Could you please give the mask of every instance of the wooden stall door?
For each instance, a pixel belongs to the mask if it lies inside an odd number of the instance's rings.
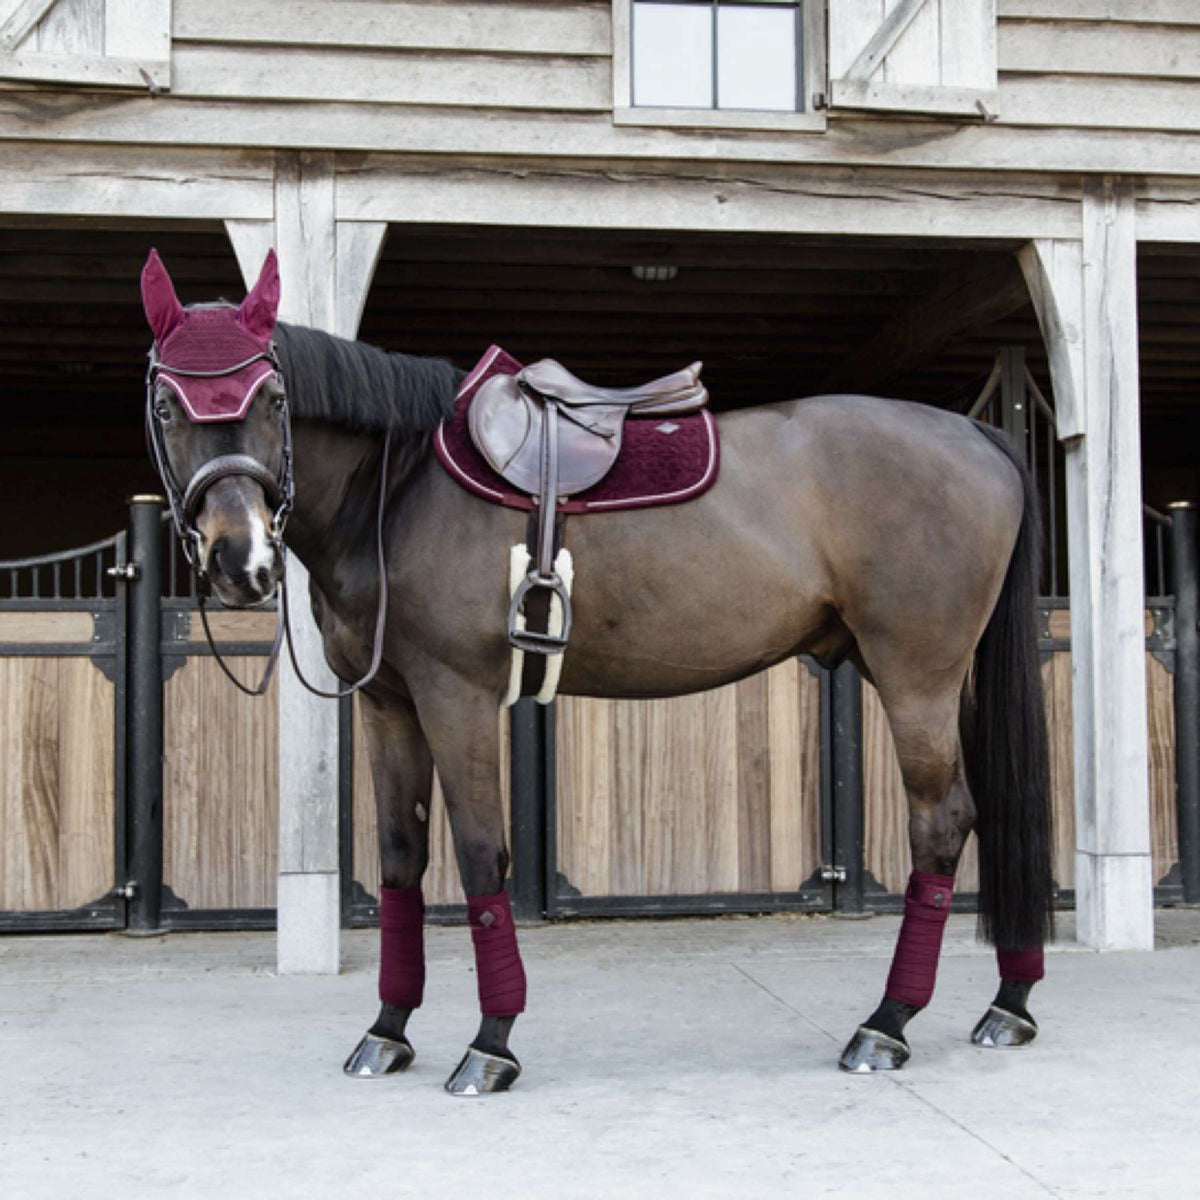
[[[259,913],[260,923],[270,923],[276,900],[278,822],[278,701],[275,683],[263,697],[247,697],[225,678],[216,661],[207,652],[199,620],[189,621],[185,640],[166,661],[175,666],[164,687],[164,888],[164,911]],[[223,650],[240,643],[270,643],[274,630],[275,613],[219,612],[212,615],[214,634]],[[225,662],[241,681],[252,688],[262,675],[266,655],[230,655]]]
[[[0,657],[0,912],[23,913],[67,912],[108,901],[114,885],[115,773],[115,688],[89,657]],[[91,637],[91,619],[88,613],[0,613],[0,640],[11,642],[19,619],[25,637],[59,639],[63,618],[80,619]]]
[[[820,679],[800,659],[792,659],[765,673],[713,691],[668,700],[621,701],[563,698],[557,702],[557,879],[549,883],[560,911],[589,911],[586,901],[608,898],[797,895],[810,885],[821,864],[820,737]]]

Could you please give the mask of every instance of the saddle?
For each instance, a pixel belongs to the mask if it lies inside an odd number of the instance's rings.
[[[540,654],[562,653],[568,643],[571,621],[570,593],[554,568],[556,517],[560,500],[595,485],[611,470],[619,455],[625,421],[630,417],[663,417],[693,412],[705,406],[709,395],[700,380],[701,362],[643,385],[625,389],[600,388],[581,381],[555,360],[544,359],[514,374],[494,374],[476,391],[469,413],[470,438],[496,474],[536,501],[537,524],[529,572],[514,593],[508,617],[508,639],[516,648]],[[561,634],[540,633],[520,626],[523,606],[530,591],[543,590],[561,600],[563,617]]]
[[[573,495],[594,485],[608,473],[619,455],[625,418],[630,415],[659,417],[696,411],[707,403],[707,393],[700,380],[701,362],[636,388],[603,389],[581,381],[555,360],[544,359],[512,375],[494,375],[480,387],[470,409],[469,426],[472,439],[493,470],[519,490],[533,496],[540,496],[546,483],[553,483],[556,497]],[[545,450],[557,450],[555,471],[545,471]],[[546,438],[548,431],[556,432],[556,438]]]

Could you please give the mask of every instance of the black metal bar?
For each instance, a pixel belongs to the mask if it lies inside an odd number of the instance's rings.
[[[353,697],[345,696],[338,701],[338,718],[339,722],[338,745],[340,922],[342,928],[350,928],[353,893],[354,863],[354,823],[353,804],[354,782],[353,766],[354,734],[354,718]]]
[[[835,911],[857,915],[864,911],[864,806],[862,756],[862,681],[855,667],[847,661],[832,673],[831,690],[832,746],[834,866],[840,869],[835,880]]]
[[[1011,437],[1022,461],[1027,463],[1029,455],[1028,440],[1028,398],[1025,374],[1025,354],[1023,346],[1007,346],[1000,349],[1001,375],[1000,398],[1001,425]]]
[[[826,912],[828,907],[826,890],[822,889],[781,893],[715,893],[638,896],[563,896],[558,898],[556,918],[587,917],[651,917],[794,912]]]
[[[136,574],[128,581],[128,672],[127,687],[128,878],[133,887],[129,908],[129,928],[142,934],[159,930],[161,923],[163,848],[163,689],[161,639],[161,604],[162,571],[160,523],[164,501],[158,496],[139,495],[131,498],[129,561]]]
[[[1056,431],[1048,421],[1045,426],[1047,442],[1048,480],[1048,498],[1049,520],[1047,529],[1051,550],[1051,567],[1050,594],[1056,596],[1065,595],[1065,589],[1060,588],[1058,555],[1059,541],[1058,514],[1058,483],[1056,441]]]
[[[545,723],[542,708],[530,697],[518,701],[511,709],[511,750],[510,754],[512,871],[511,896],[515,916],[521,920],[540,920],[546,916],[545,840],[547,804],[545,770]]]
[[[543,875],[544,894],[542,903],[544,916],[551,917],[554,913],[557,873],[557,743],[557,704],[553,703],[543,708],[542,753],[544,818]]]
[[[1198,623],[1198,596],[1197,509],[1190,501],[1171,504],[1175,604],[1176,668],[1174,678],[1175,734],[1179,856],[1184,900],[1189,903],[1200,903],[1200,627]]]

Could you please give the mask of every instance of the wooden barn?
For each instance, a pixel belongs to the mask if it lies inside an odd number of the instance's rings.
[[[1153,902],[1200,901],[1195,505],[1200,494],[1200,6],[1188,0],[311,0],[0,0],[0,654],[0,928],[19,929],[268,927],[278,921],[282,970],[336,970],[339,929],[378,915],[371,786],[353,703],[313,700],[285,671],[267,699],[253,702],[226,685],[199,631],[192,588],[164,525],[142,433],[146,331],[137,276],[151,245],[164,256],[186,302],[240,295],[272,245],[281,257],[284,319],[470,367],[493,342],[525,361],[552,355],[599,384],[631,384],[699,358],[717,411],[827,391],[859,391],[924,402],[989,418],[1016,436],[1040,482],[1047,529],[1041,613],[1057,821],[1056,882],[1089,947],[1149,948]],[[509,718],[515,902],[524,916],[896,908],[908,872],[905,806],[891,740],[872,688],[798,658],[726,689],[670,701],[520,703]],[[218,614],[217,638],[248,678],[260,667],[274,628],[270,613]],[[435,796],[435,861],[426,894],[451,916],[461,896]],[[959,887],[976,887],[969,857]]]

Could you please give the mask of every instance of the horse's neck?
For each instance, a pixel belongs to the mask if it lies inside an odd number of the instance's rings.
[[[335,565],[336,547],[345,537],[345,530],[339,540],[335,526],[347,485],[364,461],[378,446],[378,436],[349,431],[319,422],[295,422],[293,429],[295,497],[286,537],[289,546],[318,580]]]

